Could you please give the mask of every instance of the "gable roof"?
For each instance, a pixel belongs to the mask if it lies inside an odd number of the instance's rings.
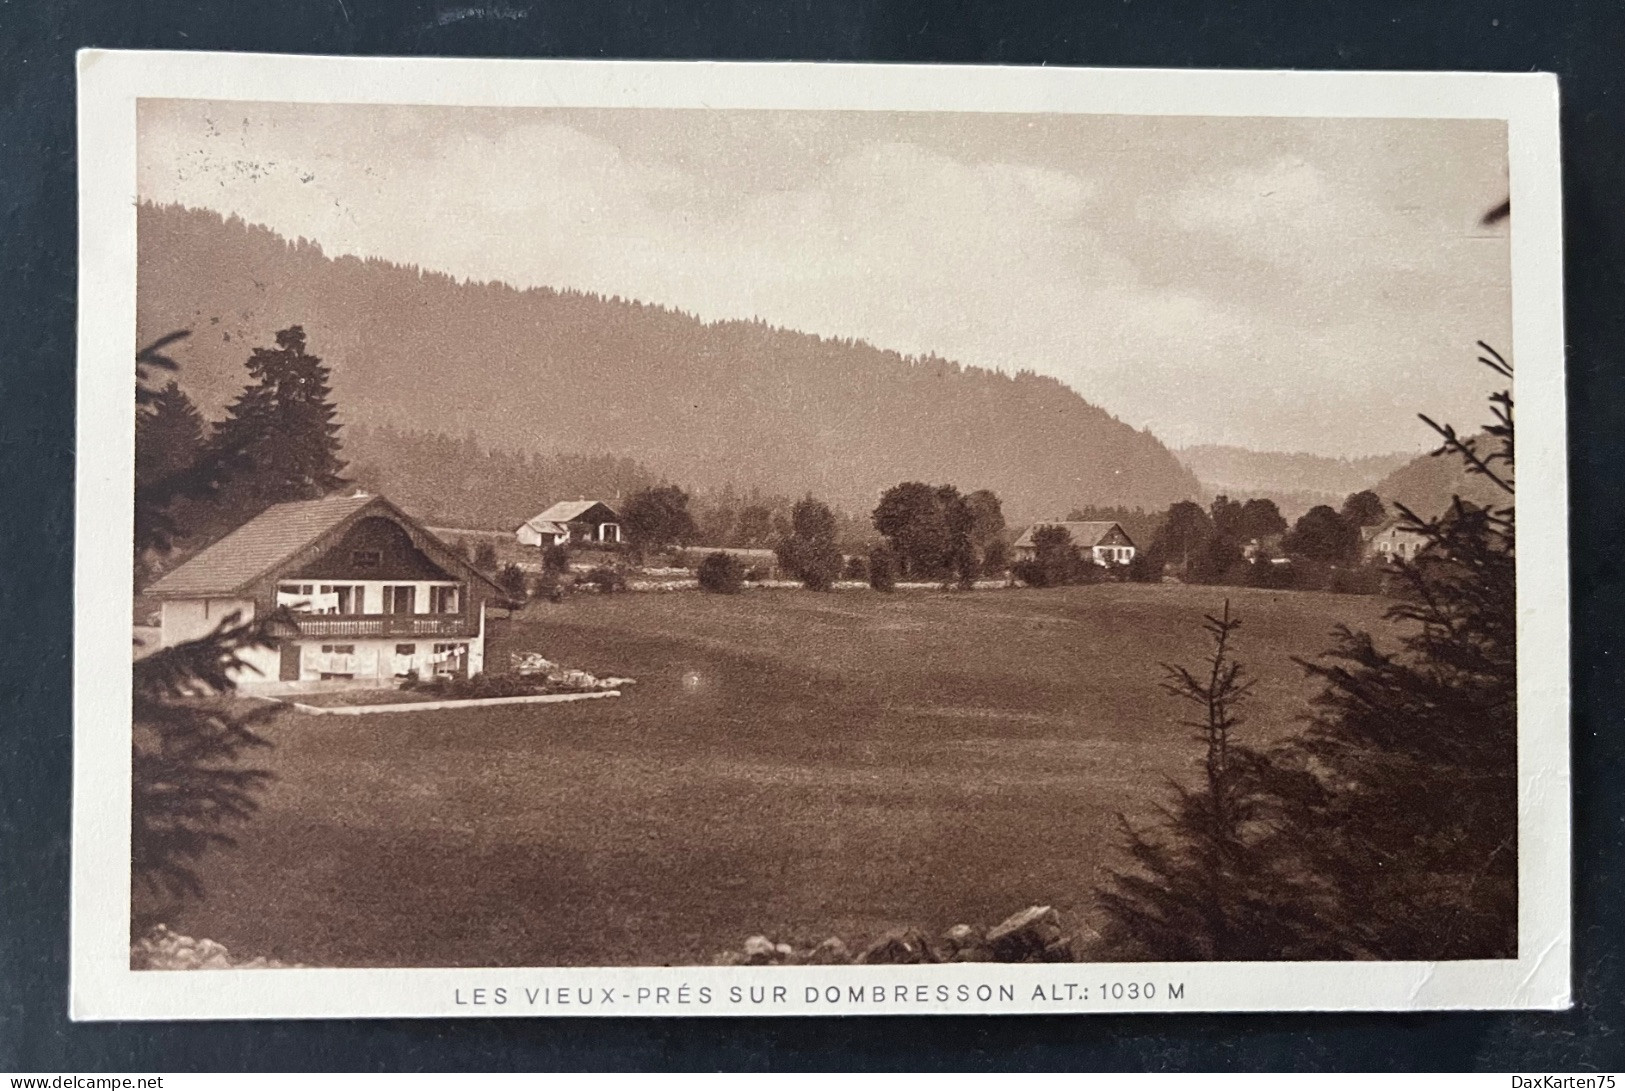
[[[542,532],[557,532],[563,525],[575,520],[595,507],[602,506],[613,516],[619,517],[612,509],[596,500],[559,501],[529,520],[524,524]]]
[[[1374,526],[1361,528],[1362,539],[1368,543],[1385,534],[1394,534],[1420,538],[1425,537],[1409,527],[1406,520],[1402,517],[1394,516]]]
[[[147,588],[145,593],[161,598],[200,598],[235,594],[342,531],[367,514],[386,515],[408,528],[420,549],[427,545],[439,565],[496,586],[490,579],[469,564],[384,497],[364,494],[276,504],[176,567]]]
[[[1057,521],[1034,522],[1014,543],[1015,547],[1031,547],[1035,545],[1034,536],[1037,530],[1047,527],[1063,527],[1068,531],[1074,545],[1084,548],[1096,546],[1116,528],[1133,547],[1132,541],[1116,521]]]

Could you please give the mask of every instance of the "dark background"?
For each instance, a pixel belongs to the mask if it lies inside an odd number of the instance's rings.
[[[1175,0],[1103,0],[1097,3],[760,0],[754,3],[623,0],[517,0],[386,3],[381,0],[286,0],[246,5],[154,0],[24,4],[0,1],[0,497],[0,928],[0,1071],[543,1068],[1485,1069],[1527,1072],[1625,1069],[1624,921],[1625,685],[1610,658],[1625,605],[1620,559],[1625,478],[1617,469],[1625,420],[1625,267],[1621,243],[1625,228],[1625,6],[1614,0],[1513,4]],[[75,311],[74,51],[83,46],[391,55],[763,59],[1131,66],[1554,71],[1561,75],[1569,370],[1574,711],[1575,1009],[1565,1013],[1366,1015],[631,1020],[550,1019],[196,1024],[71,1024],[67,1018]]]

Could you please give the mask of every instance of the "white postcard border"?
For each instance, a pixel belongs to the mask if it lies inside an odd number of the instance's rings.
[[[1570,817],[1567,507],[1557,83],[1547,74],[1131,70],[827,64],[357,58],[86,50],[79,53],[79,332],[70,1010],[74,1020],[483,1015],[675,1015],[1490,1009],[1561,1009],[1570,1005]],[[139,97],[476,106],[1070,112],[1158,115],[1490,118],[1508,122],[1515,386],[1519,421],[1519,560],[1520,957],[1516,960],[1421,963],[1239,963],[782,967],[137,971],[129,969],[130,629],[135,312],[135,103]]]

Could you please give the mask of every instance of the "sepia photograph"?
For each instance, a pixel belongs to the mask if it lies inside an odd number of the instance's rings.
[[[1518,260],[1555,221],[1555,158],[1530,169],[1517,144],[1556,113],[1550,85],[1521,81],[1476,113],[1315,107],[1192,109],[1196,84],[1143,111],[999,91],[995,70],[935,70],[965,87],[932,106],[917,92],[826,105],[740,91],[714,105],[627,75],[628,92],[458,96],[400,66],[391,91],[325,96],[260,58],[259,79],[213,94],[129,80],[117,167],[80,183],[105,189],[119,256],[80,379],[109,407],[106,472],[87,484],[126,505],[81,543],[80,608],[101,611],[97,679],[128,673],[79,724],[129,782],[98,798],[95,915],[97,973],[139,992],[296,996],[308,970],[435,971],[425,1014],[624,1014],[1564,1005],[1567,993],[1566,627],[1561,334],[1555,263],[1521,274]],[[782,91],[804,67],[465,62],[609,81],[636,67]],[[1287,985],[1294,964],[1315,964],[1371,992]],[[330,996],[309,1013],[372,1013]],[[195,1014],[253,1013],[222,1000]]]

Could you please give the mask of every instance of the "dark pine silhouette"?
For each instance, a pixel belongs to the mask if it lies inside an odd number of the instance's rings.
[[[1304,797],[1293,812],[1292,833],[1310,869],[1330,882],[1337,898],[1325,926],[1343,939],[1350,954],[1391,959],[1509,958],[1517,955],[1517,709],[1513,398],[1507,388],[1491,395],[1492,421],[1478,436],[1466,437],[1423,416],[1443,440],[1434,457],[1456,460],[1501,501],[1483,507],[1458,497],[1443,515],[1426,517],[1401,506],[1402,524],[1426,542],[1416,557],[1399,563],[1400,599],[1388,613],[1409,630],[1394,650],[1384,649],[1369,633],[1341,630],[1327,655],[1301,665],[1324,684],[1309,731],[1284,755],[1300,768],[1315,770],[1326,791]],[[1481,361],[1510,384],[1513,369],[1498,353],[1481,343]]]
[[[1258,750],[1239,741],[1235,735],[1245,721],[1241,712],[1253,685],[1234,656],[1233,640],[1241,625],[1226,600],[1222,613],[1203,618],[1213,649],[1199,669],[1163,664],[1165,691],[1196,711],[1182,724],[1194,730],[1204,746],[1203,776],[1194,788],[1171,781],[1172,804],[1158,809],[1160,818],[1153,827],[1139,831],[1118,815],[1132,869],[1112,871],[1109,885],[1096,894],[1108,917],[1102,936],[1115,955],[1162,960],[1259,960],[1317,956],[1315,944],[1302,947],[1313,899],[1305,885],[1281,867],[1283,859],[1274,834],[1274,802],[1263,786],[1268,763]]]
[[[307,352],[304,328],[295,324],[275,333],[275,348],[254,348],[246,364],[250,381],[215,428],[211,443],[220,457],[240,461],[241,469],[233,475],[227,490],[227,513],[237,525],[274,503],[322,498],[343,485],[337,408],[331,399],[330,370],[319,358]]]
[[[285,620],[279,613],[246,623],[233,614],[205,637],[167,647],[134,661],[132,668],[132,730],[131,868],[133,881],[153,893],[174,897],[199,896],[204,892],[193,866],[210,847],[231,844],[230,827],[248,818],[257,807],[256,796],[271,774],[242,764],[248,752],[269,744],[254,729],[274,708],[247,709],[229,700],[246,651],[270,646],[274,628]],[[178,370],[165,350],[188,336],[180,331],[154,341],[137,354],[137,435],[146,439],[144,459],[138,450],[133,554],[138,573],[149,560],[166,556],[174,545],[174,507],[184,503],[207,503],[237,468],[234,461],[197,443],[197,422],[175,385],[154,386],[155,373]]]

